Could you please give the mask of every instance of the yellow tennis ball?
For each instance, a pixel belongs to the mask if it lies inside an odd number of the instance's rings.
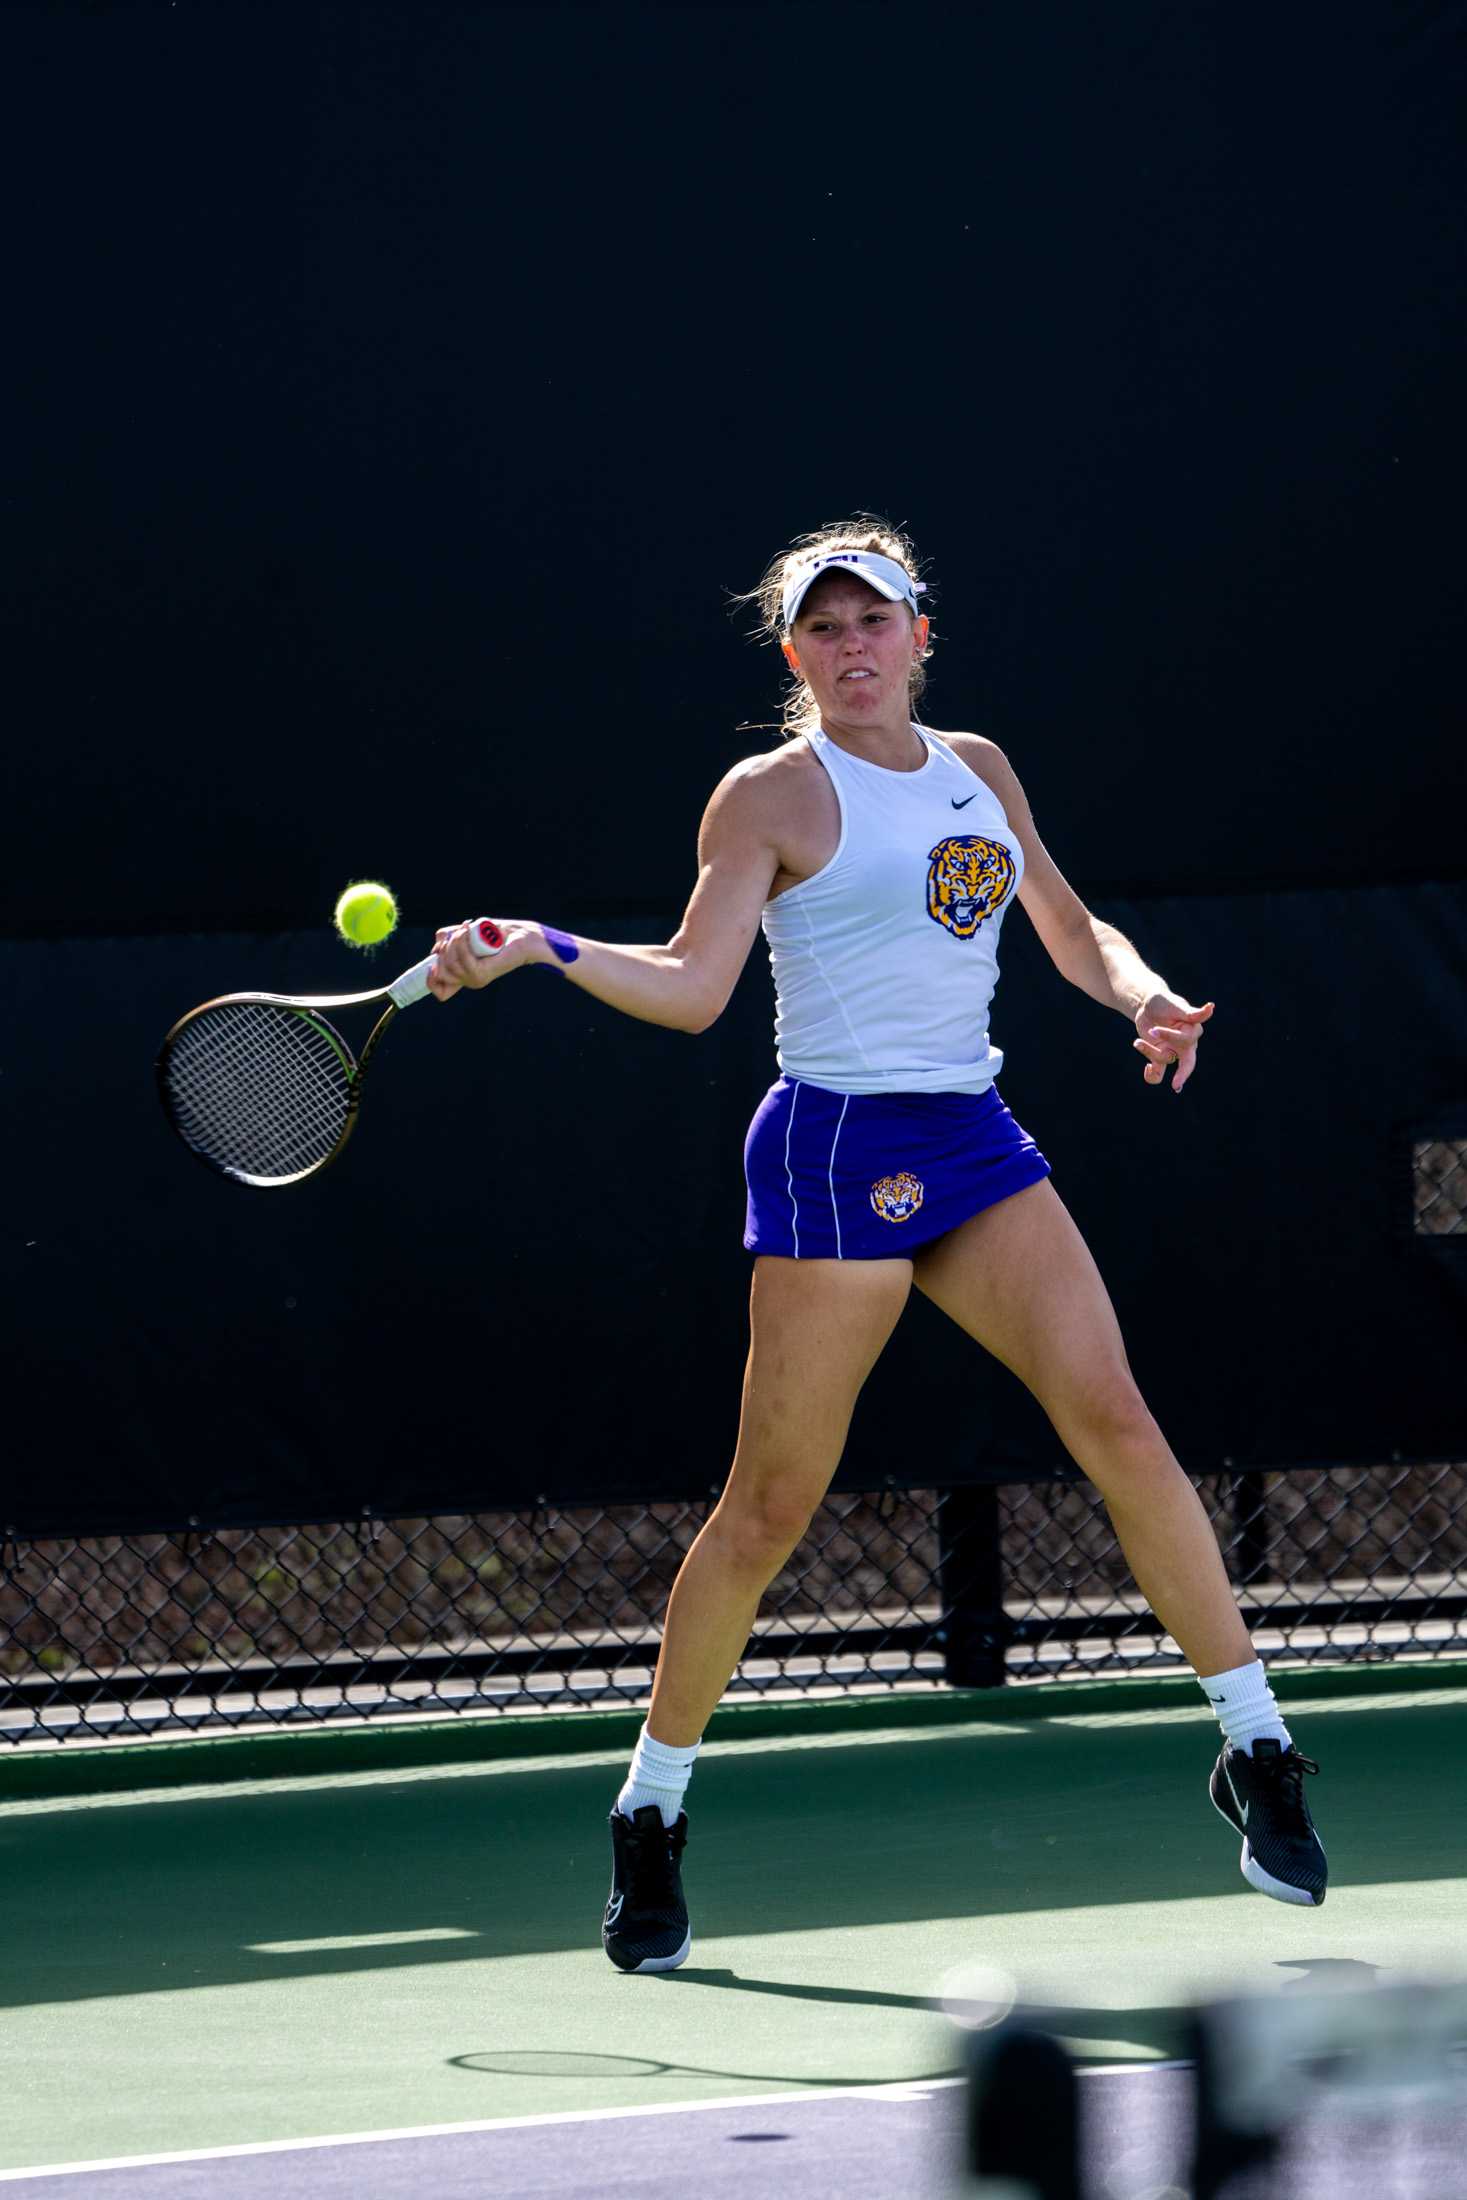
[[[352,946],[369,947],[384,941],[395,928],[398,916],[397,906],[391,890],[379,882],[358,882],[349,886],[338,899],[334,913],[335,926],[342,939]]]

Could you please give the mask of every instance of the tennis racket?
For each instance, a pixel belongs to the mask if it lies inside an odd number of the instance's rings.
[[[342,1152],[357,1119],[362,1079],[374,1051],[398,1012],[424,998],[437,956],[429,955],[382,989],[346,994],[292,997],[263,993],[234,993],[203,1003],[176,1022],[164,1040],[155,1066],[160,1096],[169,1124],[199,1161],[236,1182],[261,1188],[292,1185],[322,1171]],[[325,1012],[387,1003],[358,1057]],[[500,952],[505,938],[491,918],[479,918],[468,929],[474,953],[488,956]]]

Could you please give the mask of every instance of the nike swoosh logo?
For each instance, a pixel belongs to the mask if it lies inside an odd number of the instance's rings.
[[[962,800],[951,798],[951,805],[955,810],[959,810],[978,797],[976,792]]]

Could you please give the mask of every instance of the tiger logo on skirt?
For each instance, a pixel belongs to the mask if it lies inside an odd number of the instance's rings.
[[[925,1190],[920,1181],[906,1172],[880,1179],[872,1185],[870,1196],[872,1208],[878,1216],[892,1223],[904,1222],[921,1207]]]

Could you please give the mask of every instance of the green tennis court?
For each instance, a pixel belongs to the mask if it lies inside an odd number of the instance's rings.
[[[534,2118],[586,2119],[586,2112],[656,2110],[825,2090],[935,2084],[958,2073],[958,2035],[939,2008],[943,1979],[961,1964],[999,1968],[1089,2064],[1165,2064],[1177,2055],[1181,2015],[1196,1996],[1436,1971],[1461,1947],[1467,1907],[1460,1867],[1467,1773],[1460,1737],[1467,1668],[1283,1675],[1279,1693],[1296,1734],[1323,1766],[1311,1796],[1332,1860],[1331,1896],[1322,1911],[1291,1910],[1253,1895],[1238,1876],[1236,1842],[1207,1804],[1216,1723],[1190,1683],[1143,1682],[722,1711],[701,1767],[687,1868],[695,1941],[687,1968],[666,1978],[625,1978],[606,1964],[596,1936],[608,1869],[604,1823],[635,1721],[620,1714],[30,1754],[6,1765],[0,1790],[8,2056],[24,2080],[7,2085],[0,2167],[10,2179],[44,2168]],[[368,2152],[353,2154],[353,2191],[374,2187]],[[602,2153],[630,2121],[599,2125]]]

